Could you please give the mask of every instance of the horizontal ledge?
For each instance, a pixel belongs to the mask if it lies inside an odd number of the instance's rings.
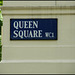
[[[66,10],[70,9],[71,10],[75,10],[75,6],[0,6],[0,9],[5,10],[24,10],[22,9],[27,10],[32,10],[30,9],[35,10],[49,10],[47,9],[56,10],[54,9],[58,10],[56,9],[60,10],[58,9],[62,10],[62,9]]]
[[[75,15],[75,13],[44,13],[46,14],[41,13],[37,14],[39,13],[34,14],[36,13],[31,14],[27,14],[23,13],[25,14],[21,13],[20,14],[10,13],[1,13],[4,15]]]
[[[37,47],[75,47],[75,45],[49,45],[37,46],[35,45],[33,46],[29,45],[31,46],[27,46],[23,45],[25,46],[17,45],[19,46],[11,45],[13,46],[8,45],[4,45],[1,47],[34,47],[32,48]]]
[[[75,63],[75,60],[2,60],[0,63]]]

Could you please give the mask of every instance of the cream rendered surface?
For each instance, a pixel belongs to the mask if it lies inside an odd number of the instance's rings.
[[[40,74],[44,73],[45,74],[63,73],[71,73],[69,74],[75,73],[75,34],[75,2],[69,1],[64,2],[60,1],[53,1],[47,2],[42,1],[42,2],[37,1],[29,2],[30,1],[22,2],[14,2],[13,0],[13,4],[10,0],[9,2],[5,1],[3,7],[1,7],[3,15],[3,29],[2,48],[2,60],[0,64],[0,73],[13,73],[11,74],[17,73],[15,74],[19,73],[34,74],[32,73]],[[21,19],[25,18],[23,19],[28,18],[28,19],[33,18],[57,18],[58,20],[58,40],[41,40],[35,41],[33,40],[29,41],[23,40],[25,41],[16,41],[10,40],[10,19],[12,18]]]

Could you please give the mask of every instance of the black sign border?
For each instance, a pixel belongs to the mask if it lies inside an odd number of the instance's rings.
[[[13,41],[23,41],[21,40],[26,41],[26,40],[29,41],[27,40],[31,41],[35,41],[33,40],[37,41],[42,40],[40,41],[44,40],[44,41],[48,40],[46,41],[50,40],[54,40],[55,41],[56,40],[57,42],[58,38],[58,18],[25,18],[26,19],[56,19],[57,21],[57,35],[56,39],[11,39],[11,35],[10,38],[10,40]],[[18,19],[16,18],[11,18],[10,21],[10,26],[11,24],[11,20],[14,19]],[[10,27],[10,36],[11,34],[11,25]],[[21,19],[22,19],[22,18],[18,18]],[[24,19],[24,18],[23,18],[23,19]]]

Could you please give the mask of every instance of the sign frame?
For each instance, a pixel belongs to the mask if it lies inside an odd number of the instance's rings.
[[[21,40],[25,41],[23,40],[27,41],[25,40],[32,40],[30,41],[35,40],[35,41],[40,40],[58,40],[58,18],[18,18],[20,19],[16,18],[10,18],[10,25],[11,25],[11,21],[12,19],[16,20],[20,20],[23,19],[21,20],[28,19],[56,19],[57,21],[57,25],[56,30],[57,28],[57,34],[56,39],[11,39],[11,26],[10,27],[10,40],[12,41],[16,41],[14,40],[19,41],[23,41]]]

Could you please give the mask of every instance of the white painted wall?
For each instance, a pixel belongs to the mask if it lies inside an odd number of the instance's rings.
[[[75,73],[75,34],[75,2],[71,1],[64,1],[66,2],[58,1],[40,1],[42,2],[36,1],[32,1],[34,2],[28,1],[18,1],[14,2],[8,1],[10,2],[5,1],[3,7],[0,8],[2,8],[3,18],[3,33],[2,46],[3,44],[2,51],[2,62],[0,64],[0,73],[34,73],[45,73],[43,74],[49,73],[47,74],[54,73]],[[35,40],[29,41],[10,41],[10,20],[11,18],[15,18],[19,19],[20,18],[24,19],[29,18],[58,18],[58,40],[54,41],[48,40],[49,41],[44,40],[40,41],[33,41]]]

